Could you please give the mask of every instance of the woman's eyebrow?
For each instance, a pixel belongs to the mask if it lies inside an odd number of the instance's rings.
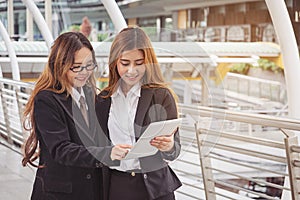
[[[75,62],[72,64],[82,64],[84,62]],[[88,63],[92,63],[94,61],[90,60],[92,61],[85,62]]]
[[[120,59],[120,61],[124,61],[129,62],[132,60],[124,59]],[[144,58],[139,59],[133,61],[136,61],[134,62],[140,61],[144,61]]]
[[[120,61],[125,61],[130,62],[130,60],[126,59],[122,59],[121,57]]]

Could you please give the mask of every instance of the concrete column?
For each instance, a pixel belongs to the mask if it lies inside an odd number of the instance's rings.
[[[192,19],[191,13],[191,9],[188,9],[187,12],[187,28],[193,28],[191,27],[192,25],[192,21],[191,17]]]
[[[173,30],[177,30],[178,28],[178,11],[173,11],[172,14],[172,20]]]
[[[32,41],[34,40],[33,29],[33,18],[31,13],[27,7],[26,12],[26,31],[27,41]]]
[[[161,33],[163,30],[161,29],[162,25],[161,26],[162,21],[161,23],[161,18],[157,17],[156,20],[156,29],[157,33],[156,31],[157,35],[157,41],[160,41],[160,37]]]
[[[8,24],[8,28],[7,26],[9,36],[15,35],[14,34],[14,13],[13,4],[13,0],[8,0],[7,3],[7,14]]]
[[[58,13],[54,12],[56,13],[53,13],[53,18],[52,16],[53,20],[52,29],[53,37],[56,38],[58,37],[59,33],[59,17]]]
[[[47,24],[50,31],[52,32],[52,0],[45,0],[45,18],[46,24]]]

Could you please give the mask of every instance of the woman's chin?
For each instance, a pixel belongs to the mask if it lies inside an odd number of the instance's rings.
[[[78,82],[74,83],[74,87],[83,87],[86,83],[86,81],[76,81]]]

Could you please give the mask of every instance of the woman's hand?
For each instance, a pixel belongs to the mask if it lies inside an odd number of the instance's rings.
[[[117,144],[119,145],[115,145],[112,149],[111,154],[111,159],[114,160],[120,160],[124,158],[132,147],[131,145],[123,144]]]
[[[174,134],[169,135],[171,136],[160,136],[156,137],[150,141],[150,144],[155,147],[159,150],[163,152],[166,152],[171,151],[174,145]]]

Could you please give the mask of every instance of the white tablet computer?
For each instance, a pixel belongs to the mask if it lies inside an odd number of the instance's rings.
[[[157,148],[150,145],[150,141],[155,137],[158,136],[169,135],[173,133],[180,125],[182,119],[178,118],[180,119],[175,119],[163,121],[155,122],[151,123],[147,128],[142,135],[135,144],[125,157],[122,159],[131,159],[148,156],[155,154],[158,150]]]

